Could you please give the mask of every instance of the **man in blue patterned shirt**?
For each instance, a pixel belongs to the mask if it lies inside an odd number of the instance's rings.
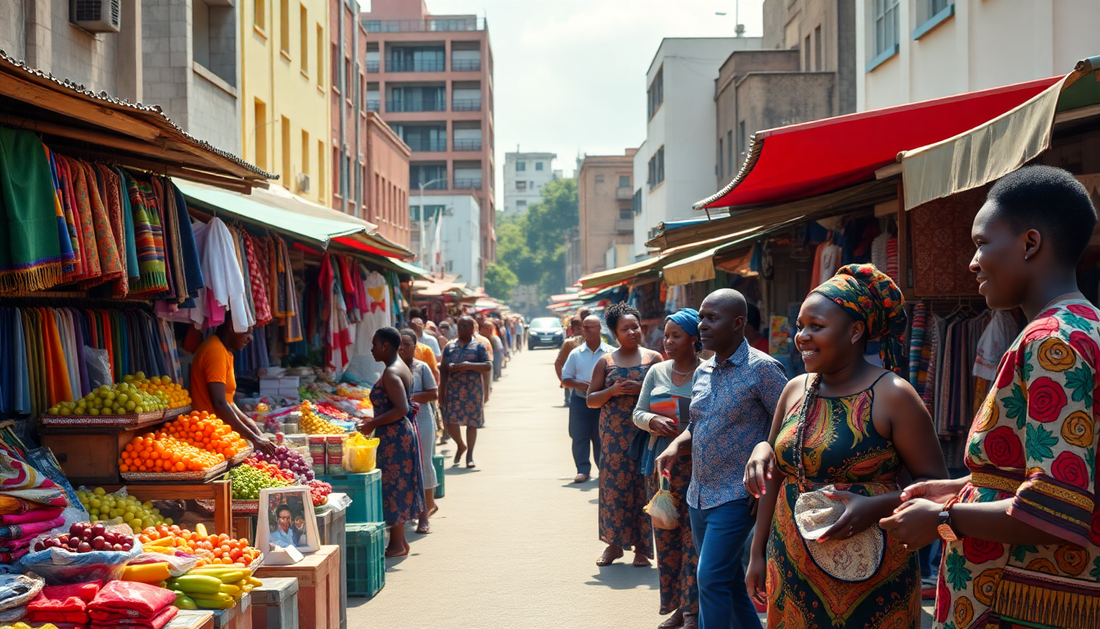
[[[699,628],[704,629],[760,629],[758,616],[746,590],[741,550],[754,523],[749,494],[742,484],[743,471],[754,445],[767,437],[775,409],[788,378],[779,362],[749,345],[744,336],[747,308],[745,298],[736,290],[722,289],[709,294],[700,307],[699,335],[703,346],[715,355],[701,364],[694,375],[689,426],[657,459],[657,467],[669,470],[681,454],[692,454],[693,474],[687,495],[694,543],[698,550]]]

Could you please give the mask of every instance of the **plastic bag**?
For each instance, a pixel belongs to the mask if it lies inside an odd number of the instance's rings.
[[[109,355],[107,351],[84,346],[85,362],[88,374],[90,387],[93,389],[103,385],[110,385],[114,383]]]
[[[169,572],[172,577],[178,577],[185,574],[195,567],[198,561],[198,557],[190,554],[182,554],[148,553],[144,552],[133,559],[132,559],[125,564],[131,566],[158,563],[167,563]]]
[[[347,439],[344,445],[343,460],[342,464],[347,473],[367,473],[373,471],[376,466],[376,450],[380,442],[377,438],[367,438],[360,433],[356,432]]]
[[[30,553],[21,558],[19,564],[24,571],[32,571],[43,577],[48,585],[58,585],[84,582],[97,579],[105,581],[113,580],[118,578],[127,562],[142,554],[142,546],[127,524],[107,526],[108,530],[127,535],[133,539],[131,551],[93,551],[85,553],[77,553],[57,548],[52,548]],[[54,536],[53,532],[37,536],[31,543],[32,549],[38,541]]]
[[[33,572],[23,575],[9,574],[0,576],[0,612],[24,605],[31,600],[35,598],[45,585],[45,581]]]
[[[644,511],[651,516],[653,527],[669,530],[679,527],[678,499],[670,492],[670,477],[662,472],[660,479],[660,488],[648,504],[644,507]]]

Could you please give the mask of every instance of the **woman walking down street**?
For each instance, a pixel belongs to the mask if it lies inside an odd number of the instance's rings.
[[[691,399],[693,375],[700,362],[697,354],[699,313],[694,309],[685,308],[665,319],[663,347],[668,360],[655,365],[646,374],[633,416],[634,424],[650,433],[648,447],[640,463],[642,475],[647,479],[647,493],[651,498],[661,486],[653,461],[689,423],[685,412]],[[698,555],[693,542],[690,518],[685,499],[692,473],[690,455],[680,458],[670,477],[670,489],[679,506],[679,527],[669,530],[655,529],[655,549],[660,578],[660,615],[673,615],[659,625],[659,629],[696,628],[698,615],[698,590],[696,580]]]
[[[504,349],[500,337],[497,332],[495,324],[491,321],[485,318],[480,325],[480,331],[482,335],[488,339],[492,347],[492,377],[494,381],[499,380],[504,359]]]
[[[462,455],[466,454],[466,468],[477,467],[473,457],[478,429],[484,427],[484,375],[492,369],[491,359],[483,344],[474,339],[475,322],[470,316],[464,316],[458,320],[458,336],[445,347],[440,368],[441,378],[440,387],[440,404],[448,431],[457,446],[454,461],[455,466],[459,465]],[[466,426],[466,442],[463,441],[461,429]]]
[[[1015,171],[995,183],[972,223],[972,237],[977,249],[969,265],[990,308],[1000,310],[1020,308],[1030,321],[1001,359],[993,385],[972,423],[965,453],[970,475],[956,480],[919,482],[903,491],[904,504],[880,523],[891,535],[915,550],[940,537],[945,542],[934,612],[935,627],[962,629],[1013,627],[1089,629],[1100,626],[1100,504],[1096,499],[1096,403],[1100,394],[1100,311],[1081,294],[1076,271],[1098,220],[1087,188],[1066,170],[1034,165]]]
[[[405,539],[405,522],[419,516],[425,509],[419,447],[414,424],[418,405],[410,400],[413,383],[413,377],[406,363],[400,360],[398,353],[401,342],[401,334],[393,327],[383,327],[374,334],[371,352],[374,358],[385,365],[383,373],[370,392],[370,399],[376,415],[371,419],[363,420],[359,427],[360,432],[369,436],[373,431],[381,442],[376,457],[383,479],[383,509],[387,524],[390,528],[390,541],[385,553],[387,558],[408,556],[410,548]]]
[[[600,358],[595,365],[587,401],[589,408],[601,408],[599,429],[601,450],[599,484],[599,536],[608,546],[597,562],[597,566],[608,566],[623,555],[625,549],[634,549],[634,565],[640,567],[649,566],[652,555],[652,528],[649,516],[642,510],[646,503],[645,480],[639,473],[638,464],[628,456],[629,446],[638,429],[633,425],[632,416],[641,388],[641,383],[650,367],[663,359],[659,353],[639,347],[641,332],[639,312],[633,307],[620,303],[609,306],[605,312],[605,323],[618,339],[619,349]]]
[[[400,357],[409,368],[413,379],[411,400],[419,405],[416,422],[420,451],[425,507],[424,511],[420,514],[417,532],[424,535],[430,532],[429,518],[438,510],[434,500],[434,491],[438,484],[433,460],[435,453],[435,421],[432,402],[438,399],[438,390],[432,371],[426,363],[414,358],[417,346],[417,335],[410,330],[403,330],[401,334]]]
[[[917,480],[946,478],[946,468],[930,416],[912,386],[893,372],[903,359],[901,342],[907,325],[901,294],[891,279],[870,265],[849,265],[811,292],[800,308],[795,341],[809,373],[789,382],[779,402],[768,441],[758,444],[745,469],[745,487],[760,500],[746,583],[750,594],[761,600],[766,593],[768,626],[895,628],[920,626],[920,577],[916,554],[878,528],[878,520],[900,504],[899,471],[903,467]],[[868,341],[879,341],[885,369],[869,363],[864,356]]]

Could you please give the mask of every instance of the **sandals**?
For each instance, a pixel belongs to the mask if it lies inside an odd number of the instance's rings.
[[[467,448],[462,448],[457,450],[453,460],[453,466],[458,467],[461,461],[462,455],[466,453]]]
[[[416,530],[417,534],[425,535],[430,533],[431,529],[430,524],[425,523],[418,526]]]
[[[617,560],[623,557],[623,552],[621,549],[616,556],[607,559],[607,551],[596,560],[596,565],[599,567],[606,567],[611,565]]]
[[[472,459],[468,459],[466,464],[466,468],[469,469],[476,468],[476,464]]]
[[[645,568],[651,566],[651,559],[642,555],[636,555],[632,563],[633,567]]]

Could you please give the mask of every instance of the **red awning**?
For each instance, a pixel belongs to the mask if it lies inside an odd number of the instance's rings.
[[[733,181],[717,194],[695,204],[695,209],[713,209],[787,202],[821,194],[873,179],[876,169],[895,162],[898,153],[948,139],[996,117],[1027,101],[1064,77],[1052,77],[1002,87],[761,131],[754,134],[748,157]]]

